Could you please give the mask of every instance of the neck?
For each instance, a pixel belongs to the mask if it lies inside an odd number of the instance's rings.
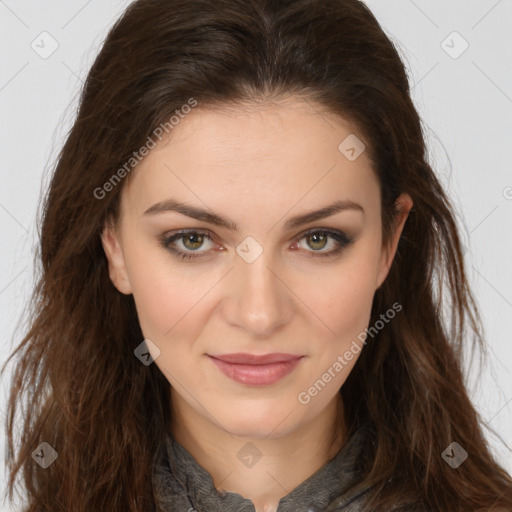
[[[342,420],[343,412],[342,398],[338,393],[322,412],[309,422],[286,434],[276,438],[268,437],[255,438],[233,435],[202,416],[171,392],[172,414],[171,431],[174,438],[192,455],[199,465],[209,473],[217,490],[223,490],[237,493],[253,502],[257,512],[276,512],[279,500],[316,472],[336,455],[345,443],[345,431]],[[246,456],[242,449],[249,443],[255,445],[261,456],[257,463],[251,464],[253,454],[248,451]],[[246,458],[247,464],[241,464],[241,458]]]

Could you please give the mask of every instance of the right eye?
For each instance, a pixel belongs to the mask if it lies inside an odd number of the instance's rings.
[[[198,230],[186,230],[177,232],[170,235],[166,235],[160,239],[160,244],[177,258],[186,259],[201,257],[208,251],[198,251],[204,245],[204,241],[207,240],[212,241],[212,237],[209,233]],[[176,241],[180,242],[182,248],[175,247]]]

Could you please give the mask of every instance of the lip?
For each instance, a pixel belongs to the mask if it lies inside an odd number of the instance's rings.
[[[274,384],[293,371],[304,356],[289,354],[277,353],[261,355],[238,353],[236,354],[214,355],[208,355],[211,361],[228,377],[235,381],[246,385],[255,386],[262,386]]]

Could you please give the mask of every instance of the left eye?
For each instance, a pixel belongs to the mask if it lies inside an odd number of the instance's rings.
[[[314,254],[306,257],[327,257],[336,256],[353,243],[353,239],[348,237],[344,232],[339,231],[328,228],[324,229],[316,228],[301,235],[296,240],[300,240],[305,239],[307,246],[313,249],[313,251],[306,251]],[[331,250],[323,251],[326,246],[329,239],[334,240],[334,246]],[[300,244],[296,242],[295,246],[300,246]]]
[[[311,248],[316,250],[314,252],[318,250],[324,249],[328,244],[329,239],[333,240],[334,236],[330,233],[320,232],[322,231],[317,231],[304,236],[299,240],[306,240],[307,245]],[[336,244],[333,245],[336,247]]]
[[[340,231],[328,229],[316,229],[301,235],[295,239],[294,247],[300,248],[300,241],[304,239],[308,247],[312,249],[313,257],[319,256],[323,257],[336,255],[353,242],[346,234]],[[207,232],[190,230],[178,232],[169,236],[162,237],[160,241],[161,245],[177,258],[188,259],[203,257],[207,250],[198,251],[204,244],[205,239],[212,243],[212,236]],[[334,247],[327,251],[323,250],[328,244],[329,239],[334,240]],[[182,248],[176,247],[177,240],[181,243]]]

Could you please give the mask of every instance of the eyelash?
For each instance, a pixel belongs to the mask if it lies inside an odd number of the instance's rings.
[[[188,259],[189,260],[204,257],[207,251],[198,252],[188,251],[184,252],[180,250],[170,247],[175,240],[183,239],[187,234],[196,234],[201,235],[212,241],[212,236],[206,231],[192,229],[177,232],[173,234],[160,237],[160,245],[165,249],[169,251],[173,256],[182,260]],[[325,257],[332,257],[338,254],[353,243],[353,239],[348,237],[345,233],[328,228],[322,229],[316,228],[306,232],[295,238],[295,241],[299,241],[308,236],[318,233],[328,235],[336,241],[339,246],[327,252],[307,251],[308,252],[313,252],[314,256],[307,256],[308,258]]]

